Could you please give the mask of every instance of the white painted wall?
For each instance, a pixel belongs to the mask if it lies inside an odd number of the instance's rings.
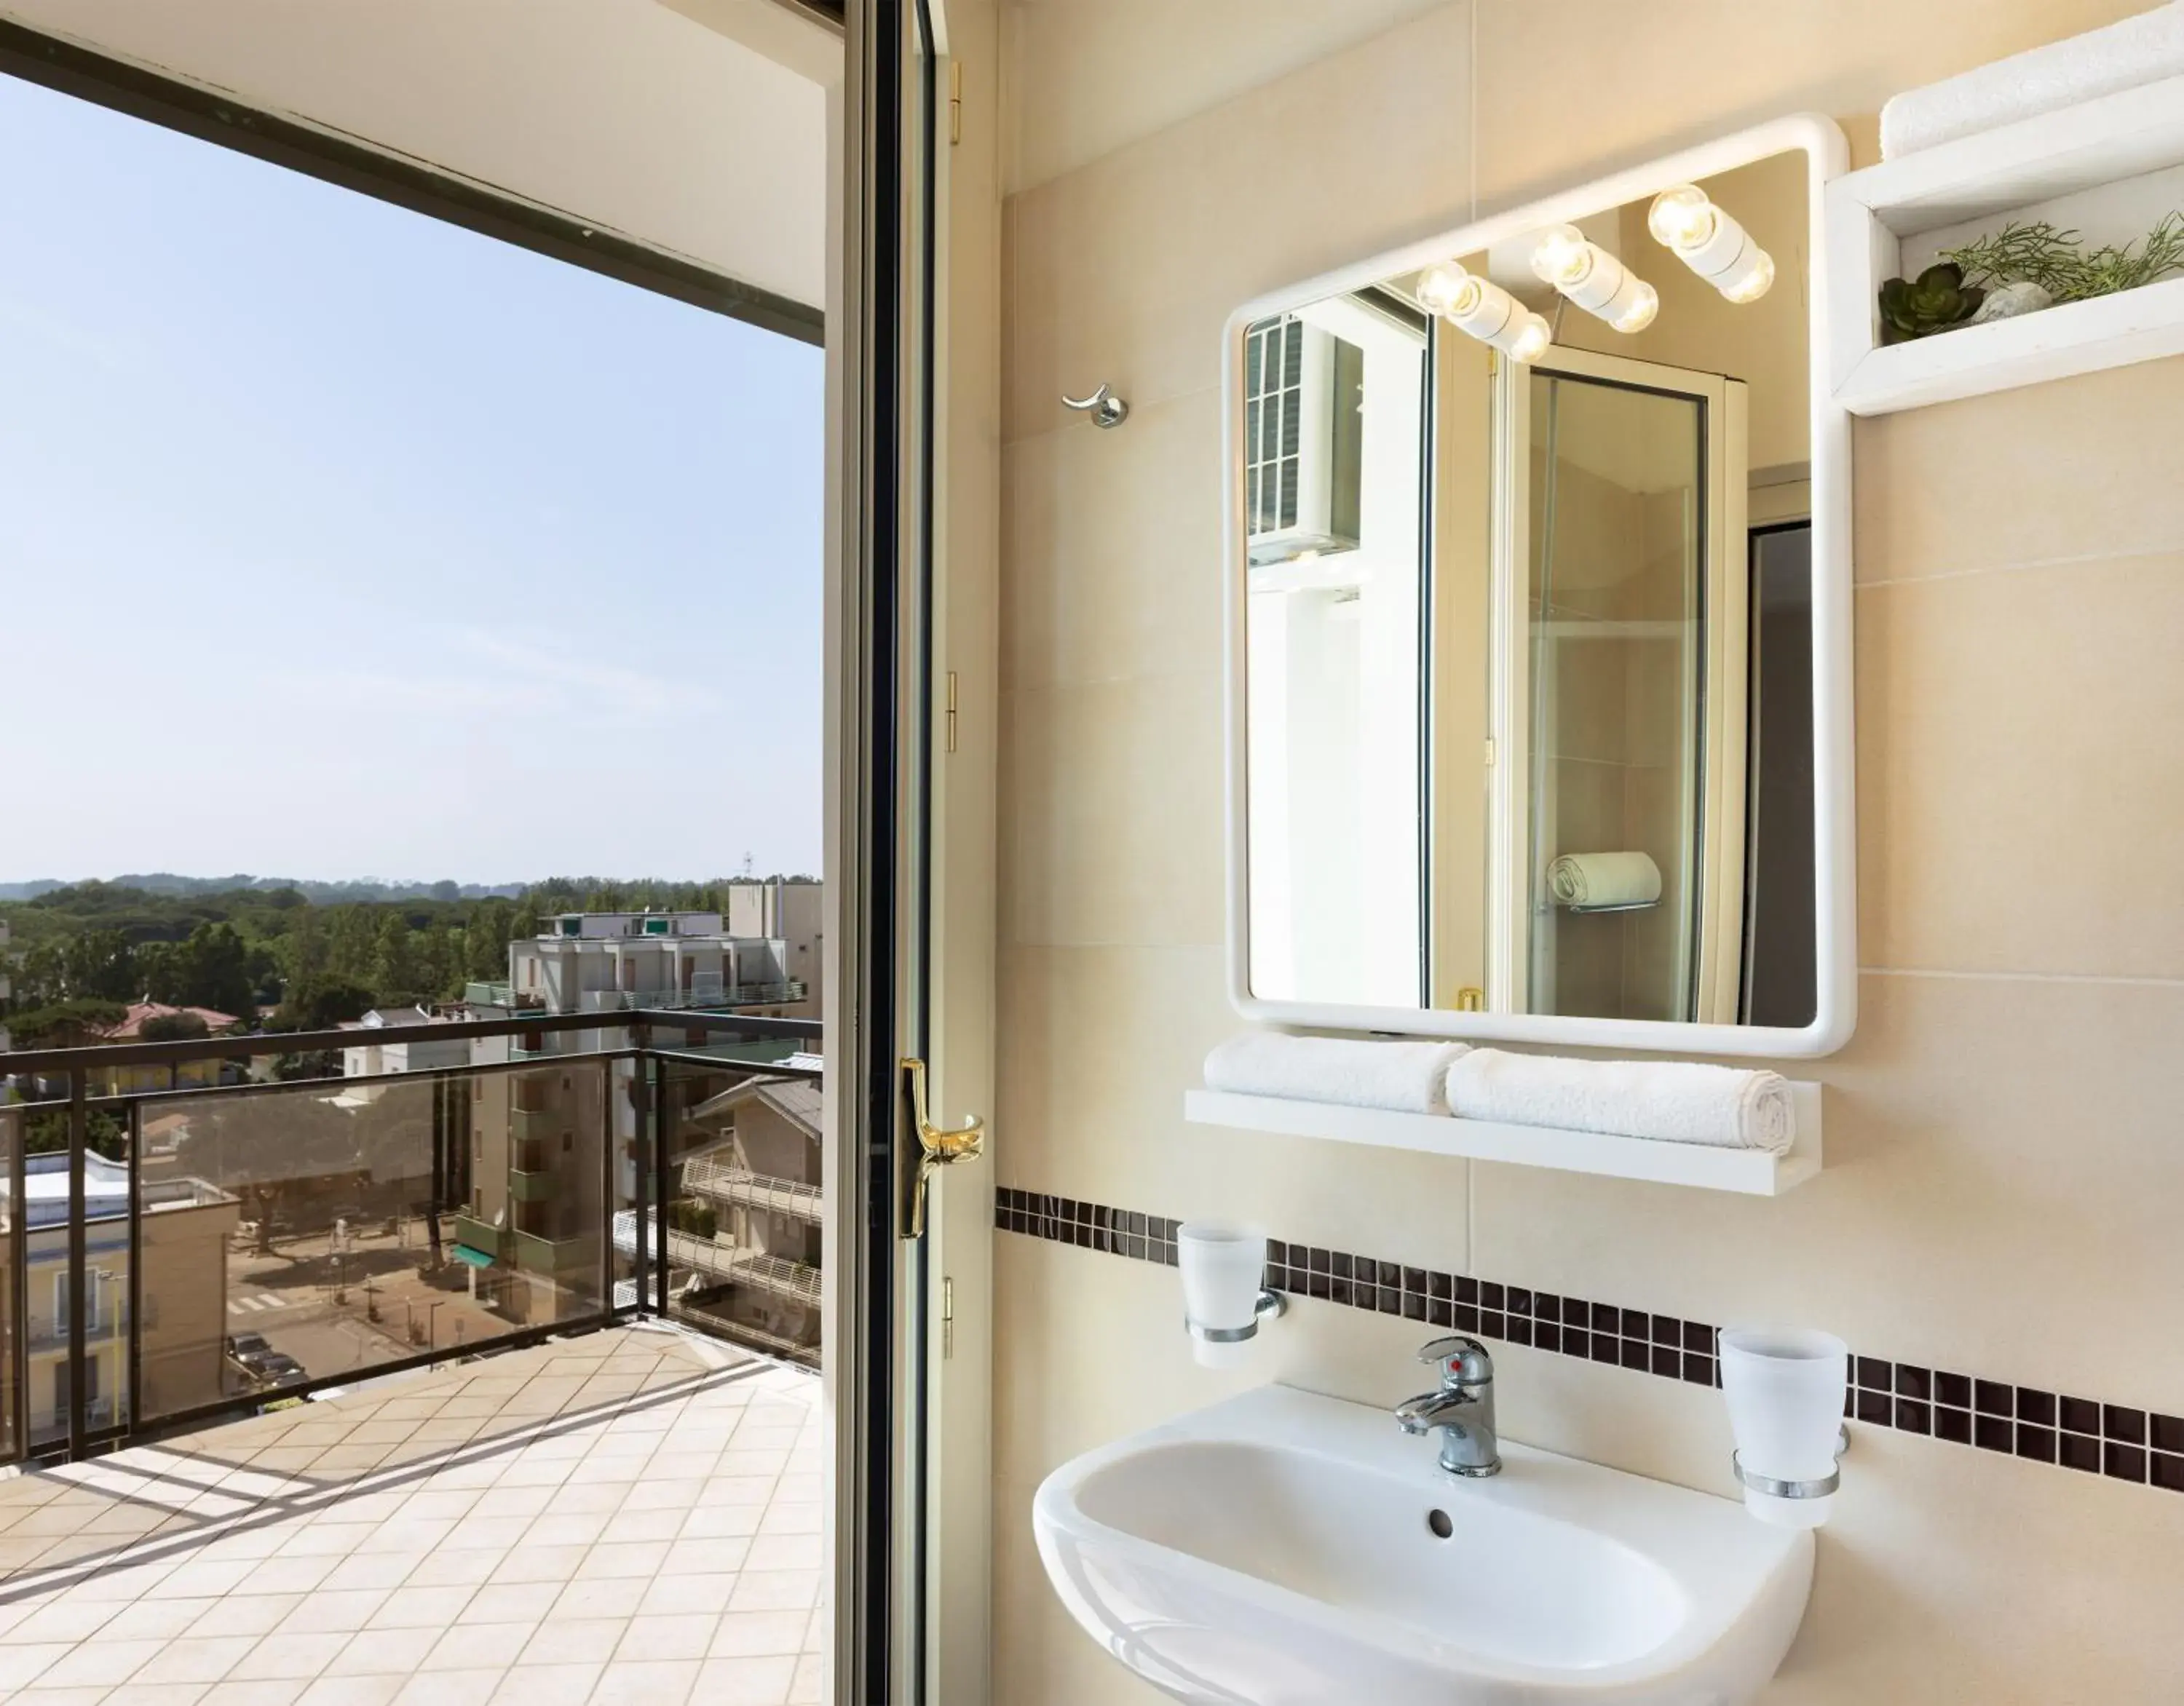
[[[653,0],[392,0],[302,4],[286,0],[0,0],[0,16],[231,95],[241,103],[432,164],[814,307],[823,303],[826,116],[823,85],[721,33],[736,22],[733,6],[702,23]],[[807,43],[799,63],[817,63]]]

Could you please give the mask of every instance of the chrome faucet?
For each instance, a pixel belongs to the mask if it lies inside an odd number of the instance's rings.
[[[1407,1434],[1423,1435],[1439,1429],[1442,1436],[1439,1461],[1443,1470],[1468,1478],[1496,1475],[1502,1467],[1498,1448],[1491,1359],[1485,1346],[1474,1337],[1458,1335],[1435,1339],[1420,1348],[1419,1361],[1440,1365],[1440,1385],[1436,1391],[1415,1397],[1396,1408],[1395,1418]]]

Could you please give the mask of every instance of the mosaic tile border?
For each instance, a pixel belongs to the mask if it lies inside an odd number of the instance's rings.
[[[1390,1263],[1358,1254],[1270,1239],[1265,1284],[1282,1292],[1655,1375],[1705,1386],[1719,1386],[1715,1326],[1597,1300],[1574,1298],[1499,1281]],[[2184,1418],[1854,1353],[1845,1415],[1858,1422],[2184,1493]],[[1176,1220],[1006,1186],[996,1192],[997,1229],[1152,1263],[1176,1265]]]

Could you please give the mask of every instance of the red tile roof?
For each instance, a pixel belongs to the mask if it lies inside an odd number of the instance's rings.
[[[201,1008],[181,1008],[154,1003],[130,1003],[125,1020],[98,1033],[111,1041],[131,1041],[139,1037],[143,1024],[151,1020],[185,1013],[193,1014],[203,1021],[209,1031],[218,1032],[238,1023],[237,1016]]]

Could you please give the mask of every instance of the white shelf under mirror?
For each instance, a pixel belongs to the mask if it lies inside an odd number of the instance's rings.
[[[1818,1082],[1794,1081],[1790,1086],[1796,1130],[1791,1149],[1780,1157],[1765,1152],[1424,1114],[1200,1089],[1185,1092],[1185,1117],[1193,1123],[1414,1151],[1757,1196],[1780,1196],[1818,1175],[1822,1163],[1822,1087]]]
[[[1834,401],[1852,414],[1880,414],[2184,353],[2184,277],[1892,345],[1879,343],[1876,293],[1888,277],[1914,276],[1944,247],[1960,245],[2014,220],[2082,229],[2092,243],[2139,236],[2165,212],[2184,207],[2184,77],[2145,85],[1936,146],[1836,179],[1826,189],[1826,286],[1835,299],[1830,369]]]

